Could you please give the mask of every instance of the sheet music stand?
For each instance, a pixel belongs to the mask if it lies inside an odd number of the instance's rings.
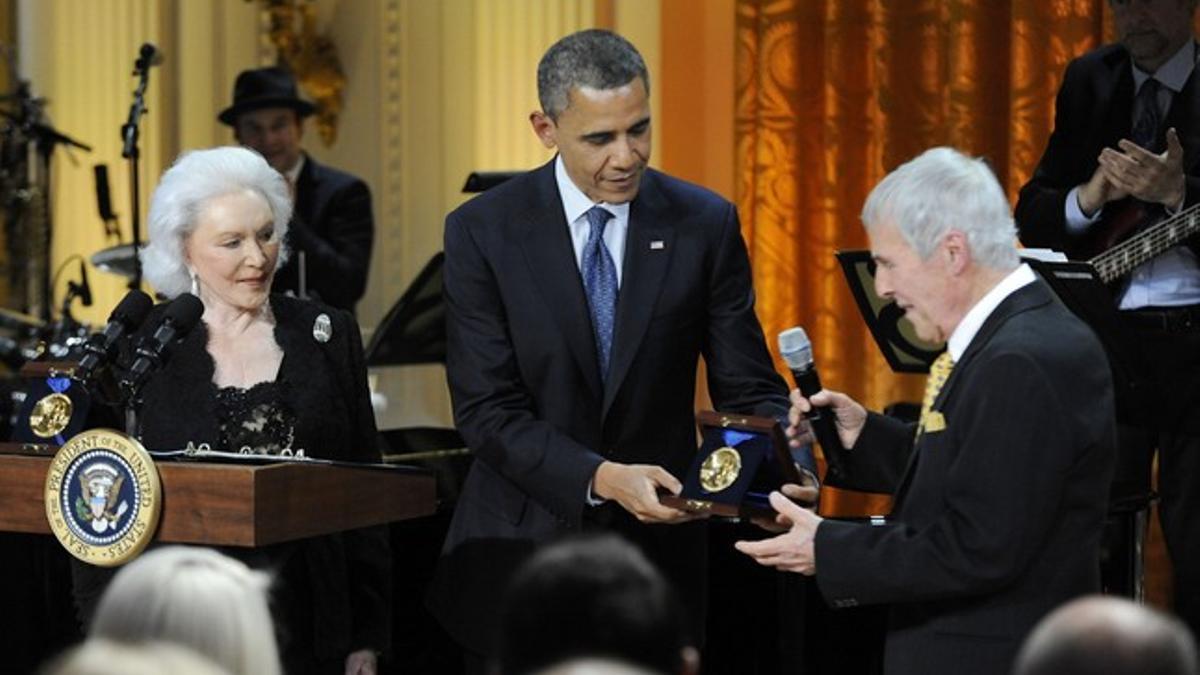
[[[835,253],[841,266],[852,294],[867,326],[879,349],[894,372],[905,373],[927,373],[932,362],[944,349],[944,343],[933,343],[920,339],[908,322],[901,322],[904,312],[891,300],[886,300],[877,295],[874,290],[875,264],[868,250],[848,250]]]
[[[1128,406],[1142,400],[1146,384],[1140,373],[1147,372],[1140,357],[1127,346],[1131,344],[1124,322],[1120,321],[1113,295],[1090,263],[1082,261],[1049,261],[1033,258],[1023,258],[1046,282],[1068,309],[1091,327],[1101,342],[1108,356],[1113,377],[1115,395],[1118,401],[1125,401]]]

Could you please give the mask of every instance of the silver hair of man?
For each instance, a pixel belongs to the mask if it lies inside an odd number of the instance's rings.
[[[556,120],[569,104],[570,90],[583,87],[601,90],[619,88],[640,77],[649,93],[650,83],[646,66],[640,54],[630,42],[616,33],[599,29],[590,29],[577,32],[562,38],[550,47],[539,62],[537,73],[538,97],[543,110],[552,120]]]
[[[200,214],[212,199],[237,192],[249,190],[261,195],[267,202],[274,219],[274,238],[286,242],[286,234],[293,207],[289,189],[283,176],[272,168],[260,154],[244,148],[229,146],[188,152],[181,155],[162,176],[152,198],[148,216],[148,244],[141,252],[144,277],[156,290],[169,298],[190,291],[191,280],[184,252],[184,246],[188,236],[194,231]],[[277,270],[287,259],[287,247],[281,247],[276,263]]]
[[[1007,197],[994,174],[982,159],[972,158],[952,148],[938,147],[926,151],[888,174],[871,192],[864,205],[861,218],[868,231],[884,223],[892,223],[921,258],[926,260],[949,231],[957,230],[965,235],[974,260],[984,266],[999,270],[1011,270],[1019,263],[1015,225]]]
[[[188,647],[237,675],[278,675],[282,672],[268,601],[269,576],[213,550],[199,547],[167,546],[147,551],[119,571],[102,595],[92,623],[90,636],[128,643],[167,641]]]

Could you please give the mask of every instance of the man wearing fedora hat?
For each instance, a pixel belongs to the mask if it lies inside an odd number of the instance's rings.
[[[218,114],[219,121],[233,128],[235,137],[240,144],[258,152],[287,179],[295,201],[295,208],[289,230],[290,259],[276,274],[273,290],[316,298],[330,305],[352,311],[365,290],[374,229],[369,188],[361,178],[317,163],[301,149],[304,118],[316,111],[313,104],[299,97],[295,80],[287,70],[279,67],[267,67],[242,71],[235,81],[232,105]]]

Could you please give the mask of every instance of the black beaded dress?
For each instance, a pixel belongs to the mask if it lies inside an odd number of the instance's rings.
[[[217,388],[215,393],[216,409],[220,440],[218,449],[233,452],[273,455],[293,455],[295,415],[287,406],[285,391],[287,384],[284,380],[258,382],[249,388],[229,387]]]

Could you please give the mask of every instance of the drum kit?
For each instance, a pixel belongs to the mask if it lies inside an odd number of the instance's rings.
[[[69,312],[78,285],[72,282],[59,317],[51,321],[18,310],[0,307],[0,374],[7,366],[8,376],[0,375],[0,437],[5,438],[12,422],[12,415],[21,408],[25,393],[18,372],[26,362],[42,359],[58,361],[76,359],[91,332],[91,326],[76,321]],[[91,256],[90,261],[93,266],[102,271],[133,279],[139,270],[133,244],[120,244],[103,249]]]

